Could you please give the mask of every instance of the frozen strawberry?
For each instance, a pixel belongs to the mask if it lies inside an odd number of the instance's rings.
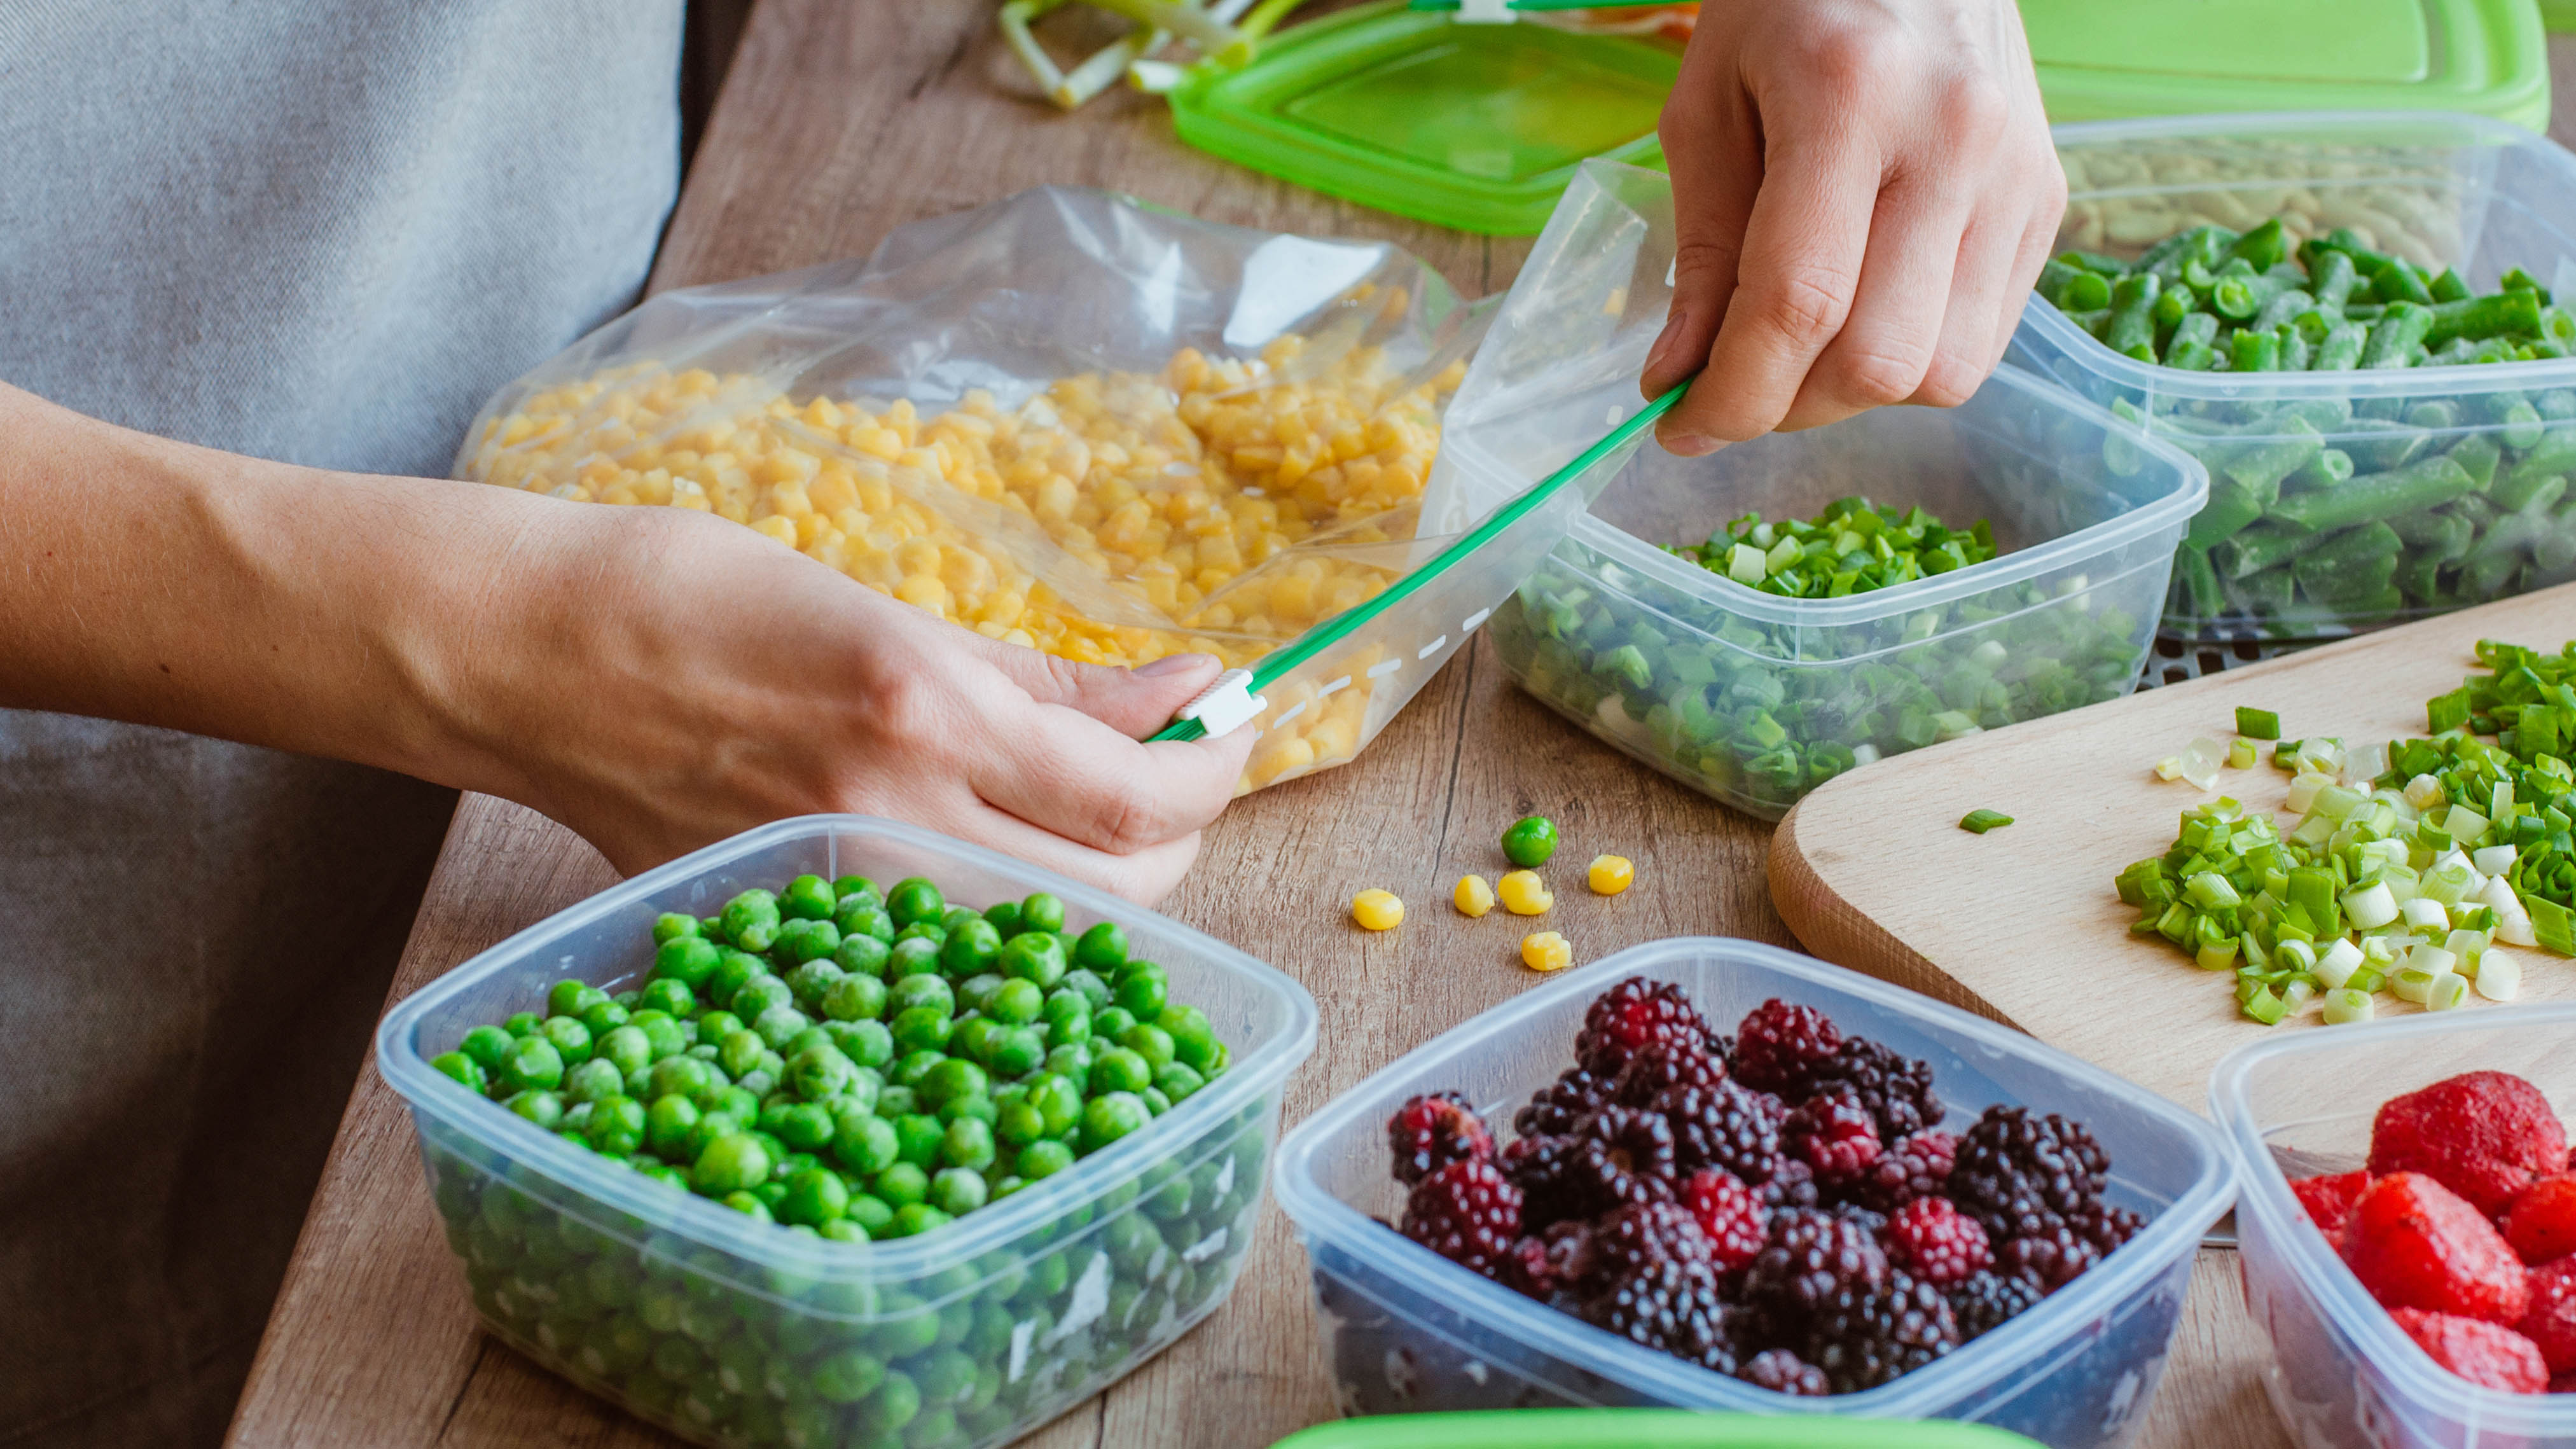
[[[2576,1370],[2576,1258],[2564,1258],[2532,1270],[2528,1275],[2529,1305],[2518,1329],[2536,1345],[2553,1374]]]
[[[2536,1266],[2576,1254],[2576,1174],[2561,1174],[2541,1179],[2515,1198],[2503,1221],[2506,1238],[2526,1264]]]
[[[2368,1169],[2374,1177],[2403,1172],[2425,1173],[2490,1216],[2502,1213],[2511,1201],[2540,1177],[2560,1172],[2570,1153],[2564,1128],[2539,1090],[2521,1078],[2503,1072],[2479,1071],[2456,1076],[2383,1103],[2374,1120]]]
[[[2366,1171],[2291,1180],[2290,1188],[2310,1217],[2332,1242],[2339,1236],[2354,1201],[2369,1184],[2370,1176]]]
[[[2442,1367],[2475,1384],[2507,1392],[2531,1394],[2545,1391],[2549,1376],[2539,1350],[2522,1334],[2495,1324],[2451,1315],[2401,1308],[2391,1312],[2396,1324]]]
[[[2529,1302],[2524,1268],[2485,1215],[2432,1178],[2419,1173],[2401,1172],[2374,1181],[2353,1204],[2340,1247],[2341,1255],[2368,1291],[2385,1307],[2418,1309],[2505,1324],[2519,1323]]]

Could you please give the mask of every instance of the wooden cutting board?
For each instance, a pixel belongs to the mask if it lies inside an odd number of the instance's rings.
[[[2214,792],[2153,778],[2151,766],[2202,734],[2227,744],[2238,704],[2278,711],[2284,737],[2339,736],[2351,747],[2427,733],[2424,702],[2475,671],[2474,643],[2486,637],[2553,651],[2576,634],[2576,585],[2566,585],[1905,754],[1833,780],[1806,797],[1778,826],[1769,858],[1769,883],[1779,912],[1812,954],[2000,1020],[2198,1110],[2213,1066],[2227,1052],[2272,1030],[2325,1030],[2315,1011],[2271,1029],[2240,1016],[2230,973],[2204,973],[2168,943],[2128,935],[2135,911],[2119,902],[2112,882],[2125,865],[2171,847],[2182,810],[2224,793],[2254,808],[2280,808],[2290,779],[2264,759],[2250,770],[2225,770]],[[2576,961],[2521,947],[2523,1000],[2576,999]],[[2015,817],[2016,824],[1978,836],[1956,827],[1962,815],[1981,806]],[[2381,1017],[2421,1009],[2381,994]],[[2472,1010],[2510,1010],[2472,995]]]

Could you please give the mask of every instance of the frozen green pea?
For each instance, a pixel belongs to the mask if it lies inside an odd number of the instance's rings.
[[[480,1063],[460,1050],[440,1054],[430,1059],[429,1064],[432,1068],[478,1094],[486,1092],[491,1081]]]
[[[623,1155],[632,1153],[644,1144],[648,1125],[648,1112],[642,1103],[622,1093],[615,1093],[593,1102],[591,1116],[584,1130],[585,1136],[594,1149],[602,1153]]]
[[[872,1177],[883,1172],[898,1160],[900,1144],[894,1125],[863,1111],[845,1110],[836,1115],[831,1150],[833,1156],[852,1172],[864,1177]]]
[[[905,1206],[920,1203],[927,1195],[929,1176],[922,1166],[909,1160],[900,1160],[875,1176],[871,1182],[870,1193],[898,1212]],[[871,1228],[872,1236],[878,1230]]]
[[[592,1050],[592,1038],[589,1029],[573,1017],[557,1015],[548,1018],[541,1029],[541,1035],[552,1044],[565,1064],[571,1066],[588,1060]]]
[[[521,1037],[502,1064],[498,1077],[504,1092],[514,1093],[531,1090],[551,1091],[562,1083],[565,1070],[564,1058],[552,1041],[540,1034]]]
[[[1025,1025],[1037,1020],[1044,1007],[1045,995],[1041,988],[1030,979],[1014,978],[1003,983],[995,989],[985,1007],[986,1013],[998,1021],[1013,1026]]]
[[[917,1113],[903,1116],[894,1122],[897,1139],[897,1153],[900,1161],[927,1168],[935,1164],[945,1137],[945,1127],[936,1117]]]
[[[993,1128],[970,1116],[950,1122],[943,1137],[938,1160],[950,1167],[980,1171],[995,1161],[996,1145]]]
[[[820,1005],[824,1016],[838,1021],[851,1022],[876,1019],[884,1013],[889,993],[883,982],[872,975],[848,974],[832,983],[821,999]]]
[[[838,901],[832,884],[815,875],[807,874],[796,876],[779,896],[779,906],[783,916],[815,921],[827,920],[833,913]]]
[[[985,1205],[988,1198],[987,1184],[979,1172],[960,1167],[953,1167],[937,1173],[932,1180],[927,1203],[952,1217],[961,1216]]]
[[[1094,1098],[1085,1105],[1082,1126],[1082,1149],[1086,1152],[1098,1151],[1144,1127],[1153,1116],[1140,1095],[1122,1090],[1115,1090]]]
[[[571,1069],[562,1078],[561,1091],[568,1103],[580,1105],[623,1093],[624,1074],[611,1062],[594,1058]]]
[[[515,1093],[503,1101],[504,1108],[544,1129],[552,1130],[560,1124],[565,1112],[563,1100],[551,1090],[527,1089]]]
[[[645,1142],[658,1157],[675,1160],[687,1157],[690,1134],[696,1128],[702,1114],[696,1105],[685,1096],[674,1093],[656,1097],[647,1111]]]
[[[1128,941],[1123,928],[1113,922],[1103,921],[1082,932],[1073,954],[1074,963],[1102,974],[1113,973],[1127,961]]]
[[[850,1195],[846,1186],[836,1174],[815,1166],[797,1172],[787,1180],[785,1193],[777,1209],[777,1215],[782,1222],[819,1226],[842,1217],[846,1211]]]

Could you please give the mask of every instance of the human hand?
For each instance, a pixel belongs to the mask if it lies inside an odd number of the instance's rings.
[[[1667,450],[1690,457],[1776,429],[1816,427],[1883,403],[1959,404],[1974,392],[2000,359],[2053,240],[2067,195],[2014,0],[1711,0],[1704,4],[1659,129],[1673,182],[1678,238],[1671,317],[1644,367],[1643,393],[1651,399],[1697,372],[1704,378],[1658,425]]]
[[[1168,894],[1196,855],[1199,831],[1231,799],[1255,732],[1189,743],[1140,743],[1220,672],[1207,655],[1169,657],[1134,671],[1085,665],[990,640],[881,595],[742,527],[681,510],[597,508],[538,498],[539,509],[520,509],[518,560],[453,695],[453,712],[500,781],[485,786],[543,810],[582,834],[628,874],[773,818],[840,810],[901,819],[981,844],[1149,904]]]

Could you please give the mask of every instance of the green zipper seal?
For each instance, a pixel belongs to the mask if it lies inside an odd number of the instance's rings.
[[[1650,402],[1569,463],[1535,485],[1419,569],[1414,570],[1378,596],[1311,629],[1286,648],[1266,656],[1255,665],[1248,691],[1255,694],[1340,642],[1469,557],[1620,447],[1624,446],[1681,400],[1691,383],[1687,380]],[[1147,738],[1149,742],[1190,741],[1204,737],[1205,730],[1197,719],[1182,719]]]

